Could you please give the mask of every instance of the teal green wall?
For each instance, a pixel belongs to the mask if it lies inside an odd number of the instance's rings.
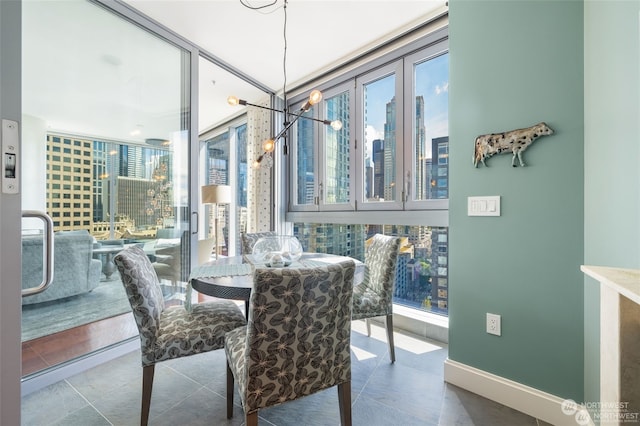
[[[581,1],[504,1],[452,0],[450,4],[450,296],[449,357],[454,360],[556,395],[581,401],[583,397],[583,275],[580,270],[584,254],[583,41],[583,5]],[[529,126],[545,120],[557,133],[538,139],[524,154],[526,168],[511,168],[511,155],[494,156],[487,161],[489,167],[472,167],[472,156],[475,136]],[[498,195],[502,197],[502,217],[468,217],[466,211],[467,196]],[[485,333],[485,316],[488,312],[502,315],[502,337]]]
[[[587,1],[584,8],[585,44],[585,264],[640,269],[640,7],[640,1]],[[599,401],[599,291],[597,281],[587,278],[585,282],[585,401]]]

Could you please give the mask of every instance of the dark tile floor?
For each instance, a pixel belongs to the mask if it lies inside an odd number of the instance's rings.
[[[354,425],[411,425],[538,426],[545,423],[444,382],[443,377],[443,363],[447,356],[447,346],[434,341],[427,341],[396,333],[396,363],[390,364],[383,330],[373,325],[371,339],[366,336],[364,322],[356,321],[353,326],[352,341],[352,413]],[[68,425],[73,426],[122,425],[139,425],[141,378],[140,354],[136,351],[26,396],[22,401],[22,426]],[[233,419],[226,420],[224,351],[220,350],[205,354],[163,362],[157,365],[151,406],[150,425],[240,425],[244,424],[242,408],[237,405]],[[260,424],[282,426],[340,425],[336,390],[332,388],[296,401],[260,411]]]

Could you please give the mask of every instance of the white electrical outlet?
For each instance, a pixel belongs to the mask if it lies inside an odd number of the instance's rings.
[[[486,313],[486,333],[501,336],[501,316],[496,314]]]

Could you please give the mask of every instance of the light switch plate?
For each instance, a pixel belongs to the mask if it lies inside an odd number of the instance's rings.
[[[500,196],[474,196],[472,197],[468,197],[468,216],[501,216],[500,207]]]

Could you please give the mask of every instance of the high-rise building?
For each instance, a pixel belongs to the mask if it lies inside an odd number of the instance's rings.
[[[377,139],[373,141],[372,154],[374,164],[373,175],[373,191],[372,198],[384,198],[384,184],[385,162],[385,145],[383,140]]]
[[[448,309],[448,228],[433,228],[432,232],[431,277],[431,295],[432,307],[434,310],[446,313]]]
[[[436,182],[433,178],[433,158],[428,158],[425,162],[425,167],[427,175],[426,177],[427,185],[426,192],[427,190],[427,199],[434,199],[434,190]]]
[[[444,137],[432,138],[432,153],[433,157],[432,162],[432,175],[431,179],[432,185],[433,198],[438,199],[445,199],[449,198],[448,185],[448,180],[449,162],[448,158],[449,144],[449,136],[442,136]]]
[[[144,179],[118,176],[117,179],[115,196],[116,204],[116,211],[118,215],[130,218],[135,224],[137,230],[159,226],[163,226],[163,218],[168,217],[173,217],[173,199],[168,189],[162,189],[161,184],[153,179]]]
[[[93,146],[91,140],[48,134],[47,142],[46,209],[53,221],[55,231],[78,230],[85,229],[91,232],[93,219],[93,203],[92,199],[93,183],[92,167],[93,157]]]
[[[294,201],[299,204],[314,204],[315,178],[316,172],[314,166],[315,157],[314,152],[315,139],[314,134],[314,122],[310,120],[301,119],[296,122],[296,145],[297,155],[296,159],[297,175],[297,196]]]
[[[396,192],[397,182],[395,181],[396,177],[396,100],[395,96],[386,105],[386,117],[384,125],[384,179],[383,198],[387,201],[392,201],[396,200]]]
[[[350,202],[350,166],[349,113],[349,99],[348,92],[343,92],[330,98],[325,101],[326,111],[326,116],[333,120],[338,119],[343,123],[343,128],[337,132],[328,127],[325,132],[325,160],[326,164],[323,194],[324,198],[323,202],[328,204],[345,203]]]
[[[365,158],[365,198],[368,200],[372,199],[374,191],[373,184],[374,180],[373,175],[374,177],[373,170],[373,165],[370,157],[367,155]]]
[[[415,176],[413,182],[415,186],[414,196],[416,200],[425,200],[428,196],[428,180],[426,162],[426,137],[424,105],[424,96],[416,96],[416,103],[415,132],[414,136]]]

